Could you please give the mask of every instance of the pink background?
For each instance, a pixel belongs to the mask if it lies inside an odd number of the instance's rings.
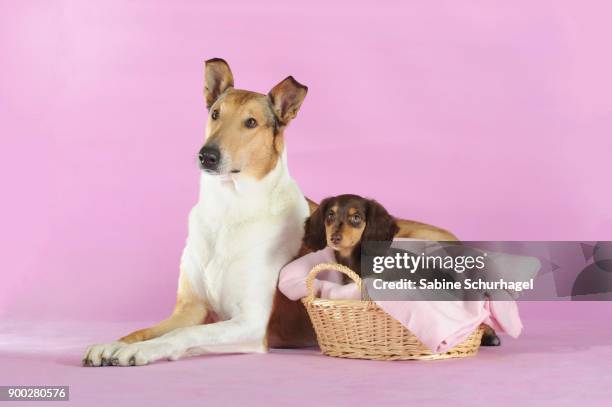
[[[189,208],[196,202],[199,175],[194,158],[202,143],[206,114],[203,98],[203,60],[224,57],[233,69],[237,87],[265,92],[290,73],[310,88],[301,112],[286,132],[291,172],[306,195],[317,200],[332,194],[352,192],[376,198],[397,215],[448,227],[464,240],[612,240],[611,188],[612,106],[610,2],[547,1],[381,2],[369,3],[314,1],[298,5],[288,2],[218,2],[16,1],[1,3],[0,18],[0,135],[2,142],[2,259],[0,291],[0,316],[15,318],[88,318],[104,320],[157,319],[171,310]],[[551,313],[556,304],[525,305],[527,312]]]

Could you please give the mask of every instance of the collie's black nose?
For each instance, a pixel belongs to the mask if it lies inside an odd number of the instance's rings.
[[[204,146],[199,153],[199,158],[202,168],[209,170],[214,170],[218,167],[220,160],[220,152],[218,148],[214,146]]]
[[[339,244],[340,243],[342,239],[342,235],[339,233],[333,233],[330,238],[331,242],[335,245]]]

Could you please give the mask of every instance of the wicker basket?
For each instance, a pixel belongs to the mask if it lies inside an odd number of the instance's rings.
[[[317,335],[318,342],[322,352],[327,355],[336,357],[379,360],[434,360],[472,356],[478,352],[484,327],[480,326],[462,343],[447,352],[437,354],[432,352],[426,347],[405,327],[386,313],[372,301],[352,300],[335,300],[314,298],[313,281],[318,273],[325,270],[336,270],[345,274],[354,281],[360,290],[362,285],[360,277],[350,269],[339,264],[326,263],[315,266],[310,272],[306,280],[308,296],[302,299]]]

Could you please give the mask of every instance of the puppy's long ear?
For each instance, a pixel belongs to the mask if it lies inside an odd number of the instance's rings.
[[[328,198],[323,200],[316,210],[312,213],[310,217],[306,219],[304,226],[305,232],[303,240],[304,244],[310,249],[315,251],[325,248],[327,244],[326,234],[324,220],[325,222],[325,216],[330,199]]]
[[[210,109],[219,96],[229,88],[234,86],[234,81],[232,73],[226,61],[219,58],[213,58],[205,62],[205,91],[204,89],[207,109]]]
[[[298,111],[307,93],[308,88],[298,82],[291,76],[289,76],[278,84],[268,93],[275,115],[279,122],[281,127],[286,126],[292,119],[296,117]]]
[[[364,231],[362,240],[367,241],[390,242],[399,230],[399,228],[394,217],[390,215],[384,207],[374,200],[370,200],[368,206],[368,210],[366,216],[366,227]]]

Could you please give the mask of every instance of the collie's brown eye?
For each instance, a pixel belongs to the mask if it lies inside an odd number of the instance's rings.
[[[245,122],[245,126],[248,128],[255,128],[257,125],[257,121],[253,118],[248,118]]]
[[[216,108],[214,111],[213,109],[211,116],[212,120],[217,120],[219,116],[219,112]]]

